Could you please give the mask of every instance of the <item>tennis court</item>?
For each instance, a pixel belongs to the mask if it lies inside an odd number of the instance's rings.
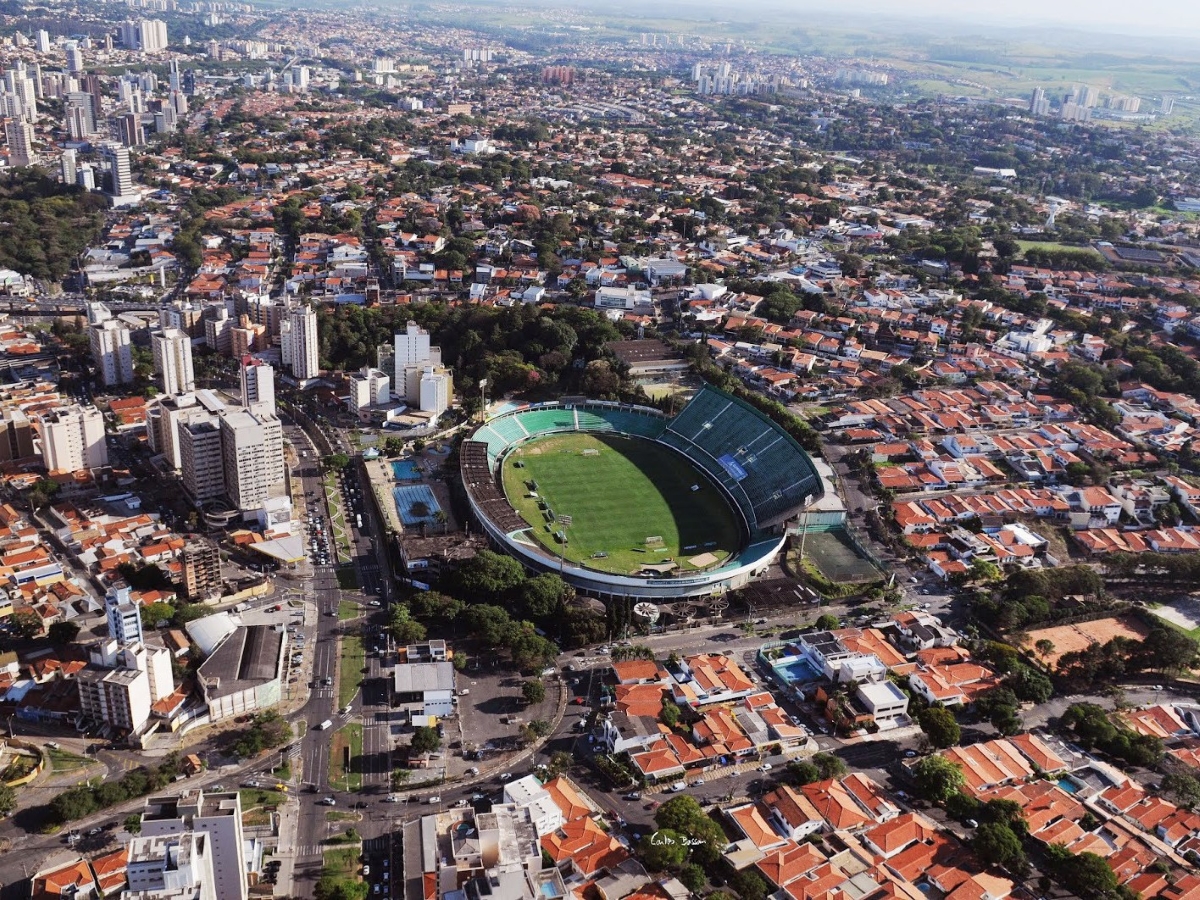
[[[804,553],[817,567],[824,576],[833,583],[873,581],[881,575],[871,562],[860,555],[846,534],[839,530],[809,533],[804,539]]]

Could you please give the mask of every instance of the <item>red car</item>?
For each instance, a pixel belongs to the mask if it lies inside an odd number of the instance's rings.
[[[586,699],[578,696],[573,699],[574,704],[579,705],[584,705]]]

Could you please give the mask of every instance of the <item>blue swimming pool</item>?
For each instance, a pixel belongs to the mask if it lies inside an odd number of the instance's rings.
[[[786,682],[790,684],[802,684],[820,680],[822,675],[806,658],[796,658],[773,666],[775,672]]]
[[[421,479],[421,474],[419,469],[415,462],[407,460],[397,460],[392,463],[392,469],[395,480],[402,481],[416,481]]]
[[[1060,788],[1070,794],[1074,794],[1078,792],[1080,788],[1072,779],[1064,777],[1058,780],[1057,783]]]
[[[423,524],[430,525],[437,522],[441,508],[429,486],[421,484],[401,486],[393,488],[393,496],[403,525],[407,527],[415,527]]]

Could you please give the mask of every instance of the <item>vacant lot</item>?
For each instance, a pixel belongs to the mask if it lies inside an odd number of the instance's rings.
[[[1028,641],[1022,646],[1032,648],[1041,640],[1049,640],[1053,645],[1053,650],[1043,658],[1039,653],[1038,658],[1043,659],[1052,667],[1056,665],[1059,658],[1066,653],[1082,650],[1094,643],[1103,644],[1118,636],[1141,640],[1148,634],[1149,629],[1138,619],[1126,616],[1101,619],[1072,625],[1056,626],[1030,631]]]

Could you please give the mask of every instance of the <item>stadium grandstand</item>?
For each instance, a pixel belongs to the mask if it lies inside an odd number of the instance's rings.
[[[782,550],[787,522],[822,496],[821,480],[808,454],[791,436],[755,407],[707,385],[673,419],[652,408],[576,398],[510,410],[482,424],[460,450],[461,471],[472,511],[492,540],[534,569],[556,571],[582,591],[595,595],[655,598],[703,596],[735,588],[762,574]],[[685,458],[694,479],[703,473],[735,512],[744,532],[737,552],[703,569],[689,556],[697,571],[686,570],[683,563],[662,567],[663,572],[601,572],[586,559],[566,560],[561,548],[557,553],[509,501],[499,477],[506,458],[519,447],[552,435],[593,432],[602,439],[632,438],[649,441]],[[540,527],[561,537],[558,524]]]

